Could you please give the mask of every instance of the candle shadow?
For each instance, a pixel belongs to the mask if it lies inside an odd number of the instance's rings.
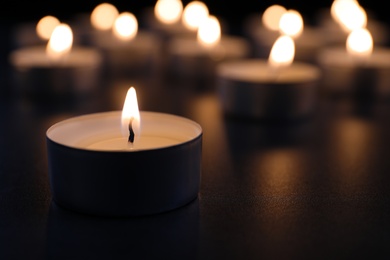
[[[62,208],[58,206],[53,202],[50,207],[48,219],[47,254],[47,259],[146,259],[197,259],[197,251],[199,220],[199,200],[197,199],[187,205],[176,210],[160,214],[142,217],[120,218],[109,218],[79,214]]]

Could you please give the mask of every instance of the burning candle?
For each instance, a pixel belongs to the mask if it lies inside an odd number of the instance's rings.
[[[108,30],[101,33],[92,34],[92,44],[100,50],[102,51],[107,71],[109,77],[117,78],[150,74],[156,71],[159,67],[161,47],[159,43],[159,38],[152,33],[143,30],[139,30],[138,20],[134,14],[130,12],[122,12],[116,16],[111,26]]]
[[[31,22],[19,24],[14,28],[12,35],[12,40],[15,48],[19,48],[28,46],[45,44],[48,39],[49,39],[52,32],[56,26],[60,23],[59,19],[51,15],[47,15],[43,17],[37,22]]]
[[[200,1],[190,1],[186,6],[183,13],[182,20],[182,21],[184,25],[188,30],[196,32],[197,28],[198,29],[202,22],[206,20],[209,16],[209,12],[208,8],[205,3],[204,3]]]
[[[385,25],[379,21],[375,19],[374,14],[368,10],[368,11],[362,7],[358,1],[354,0],[334,0],[330,8],[321,10],[318,21],[321,32],[327,36],[323,38],[325,45],[344,45],[346,39],[351,31],[358,28],[367,28],[371,33],[374,40],[377,44],[383,45],[388,42],[388,33]]]
[[[73,46],[73,32],[69,25],[61,22],[53,31],[46,45],[31,46],[17,49],[9,54],[9,61],[12,67],[13,76],[18,92],[29,95],[45,97],[45,95],[49,95],[63,97],[70,95],[81,95],[89,93],[98,86],[98,77],[101,66],[102,58],[100,54],[97,50],[90,48],[77,46]]]
[[[322,89],[325,93],[333,95],[347,95],[364,93],[364,95],[371,94],[377,97],[384,97],[390,95],[390,76],[388,72],[390,68],[390,49],[383,47],[374,47],[374,42],[370,33],[366,28],[358,28],[351,32],[347,38],[345,47],[343,48],[338,46],[326,48],[319,53],[318,62],[323,71]]]
[[[314,111],[316,105],[317,93],[317,85],[320,75],[320,70],[315,66],[310,64],[299,62],[293,62],[294,57],[295,47],[293,39],[289,36],[284,35],[279,37],[275,42],[271,50],[268,60],[260,59],[250,59],[224,62],[218,65],[217,69],[218,81],[218,85],[217,89],[223,111],[229,116],[254,119],[287,120],[292,120],[301,119],[311,115]]]
[[[181,0],[158,0],[153,8],[146,8],[142,14],[142,20],[145,24],[148,29],[156,33],[161,39],[166,40],[179,34],[183,34],[192,33],[182,24],[182,16],[184,7]]]
[[[131,87],[127,94],[123,110],[84,115],[72,118],[56,123],[47,130],[47,139],[50,183],[54,201],[59,205],[70,209],[90,214],[110,216],[138,216],[158,213],[174,209],[185,205],[197,198],[200,183],[202,130],[201,126],[192,120],[174,115],[155,112],[139,111],[135,89]]]
[[[118,9],[112,4],[108,3],[101,3],[94,8],[90,15],[90,21],[92,26],[99,31],[109,31],[112,27],[119,13]]]
[[[271,5],[261,14],[255,14],[248,17],[245,22],[245,31],[254,45],[255,55],[261,58],[266,58],[268,55],[276,39],[281,35],[288,35],[294,38],[296,48],[295,49],[295,60],[313,63],[318,50],[323,46],[324,41],[322,40],[323,36],[317,28],[304,24],[303,18],[298,11],[291,9],[288,10],[284,7],[280,5]]]
[[[171,40],[168,45],[168,63],[169,73],[177,77],[211,78],[215,76],[215,68],[218,63],[222,61],[242,58],[250,56],[250,46],[248,41],[242,37],[222,34],[221,28],[218,18],[210,14],[198,27],[196,37],[176,37]]]

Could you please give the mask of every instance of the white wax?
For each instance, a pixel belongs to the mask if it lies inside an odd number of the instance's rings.
[[[105,140],[96,142],[91,144],[86,147],[87,149],[96,150],[109,150],[113,151],[118,150],[138,150],[151,149],[160,147],[164,147],[172,145],[179,144],[180,140],[157,136],[143,136],[140,138],[136,138],[133,143],[129,143],[127,138],[123,137],[119,137]]]
[[[133,145],[129,145],[127,136],[122,136],[121,125],[121,111],[113,111],[111,112],[106,112],[80,116],[72,118],[59,122],[48,129],[47,134],[48,138],[60,144],[77,149],[81,149],[95,151],[121,151],[130,152],[144,150],[157,149],[172,146],[191,141],[202,134],[202,130],[200,126],[193,121],[183,117],[168,114],[153,112],[140,112],[141,118],[141,134],[136,136]]]
[[[294,62],[289,66],[278,71],[273,71],[266,60],[258,59],[249,59],[247,60],[242,60],[227,62],[220,64],[217,69],[217,72],[220,77],[243,82],[259,83],[270,84],[268,83],[277,84],[290,84],[306,82],[317,80],[320,76],[320,70],[316,66],[300,62]]]
[[[99,52],[93,48],[79,47],[74,46],[64,60],[61,60],[61,62],[54,62],[47,56],[46,51],[46,46],[32,46],[18,49],[12,52],[9,57],[9,60],[12,65],[19,68],[46,68],[55,67],[74,68],[97,67],[101,65],[102,58]]]

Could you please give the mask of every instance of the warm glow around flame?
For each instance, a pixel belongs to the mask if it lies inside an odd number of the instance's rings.
[[[367,24],[367,15],[363,7],[362,8],[356,0],[335,0],[332,5],[331,10],[331,14],[334,20],[341,26],[343,30],[349,33],[355,29],[360,28],[364,28]]]
[[[37,34],[41,39],[45,40],[49,40],[52,33],[55,27],[60,24],[60,22],[56,17],[48,15],[40,19],[36,26],[36,30]]]
[[[154,10],[155,15],[158,20],[163,23],[168,24],[172,24],[177,22],[180,20],[183,10],[183,5],[181,1],[182,0],[158,0],[156,3]]]
[[[71,50],[73,42],[73,34],[72,30],[69,25],[62,23],[55,27],[53,31],[46,47],[46,52],[48,56],[51,60],[60,60],[66,57],[69,53]]]
[[[140,133],[140,115],[139,111],[137,98],[135,88],[131,86],[127,92],[127,93],[122,112],[121,121],[121,127],[123,136],[129,137],[129,125],[131,119],[132,121],[132,127],[136,138],[139,137]]]
[[[184,9],[183,14],[182,20],[185,27],[189,29],[194,31],[197,30],[200,25],[204,20],[208,18],[209,14],[209,12],[208,8],[205,3],[204,3],[200,1],[193,1],[189,3],[188,3]]]
[[[284,13],[280,19],[279,25],[280,31],[282,34],[290,36],[294,38],[299,37],[301,34],[303,30],[304,25],[302,16],[301,15],[298,11],[294,10],[289,10]]]
[[[275,42],[271,50],[270,55],[268,61],[271,67],[276,68],[289,66],[293,61],[295,53],[295,45],[294,41],[290,36],[284,35],[283,36],[279,36],[279,37]]]
[[[119,15],[115,21],[113,28],[113,32],[116,37],[122,40],[130,40],[134,38],[137,34],[138,30],[138,23],[136,18],[133,13],[128,12],[124,12]]]
[[[264,12],[262,16],[262,22],[265,27],[270,30],[274,31],[278,31],[279,29],[279,23],[280,19],[282,16],[287,10],[283,6],[279,5],[271,5],[273,6],[269,6]]]
[[[203,21],[199,27],[197,34],[197,38],[200,43],[205,46],[213,46],[219,42],[221,37],[221,31],[220,24],[218,20],[215,16],[209,16],[208,18]]]
[[[116,7],[113,5],[109,3],[102,3],[95,7],[91,14],[90,18],[92,26],[97,29],[100,30],[107,30],[111,29],[119,13]]]
[[[355,30],[350,33],[347,39],[346,45],[348,53],[356,57],[367,57],[371,55],[373,48],[373,39],[370,33],[367,29],[361,28]]]

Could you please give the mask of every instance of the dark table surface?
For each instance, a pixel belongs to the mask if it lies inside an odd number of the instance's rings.
[[[0,259],[222,259],[335,259],[388,258],[390,251],[390,171],[390,102],[359,102],[347,99],[336,100],[321,95],[313,116],[303,121],[292,123],[276,123],[242,120],[225,116],[221,110],[214,81],[178,80],[167,79],[161,75],[121,79],[109,79],[102,81],[98,91],[85,97],[71,100],[32,99],[14,93],[12,80],[8,77],[11,69],[5,60],[2,65],[3,84],[1,93],[0,114]],[[114,110],[121,110],[126,92],[131,85],[137,88],[140,110],[164,112],[184,116],[197,122],[203,127],[203,142],[201,184],[198,198],[186,207],[158,215],[134,218],[107,218],[84,215],[63,209],[52,202],[48,174],[45,131],[53,124],[61,120],[79,115]]]

